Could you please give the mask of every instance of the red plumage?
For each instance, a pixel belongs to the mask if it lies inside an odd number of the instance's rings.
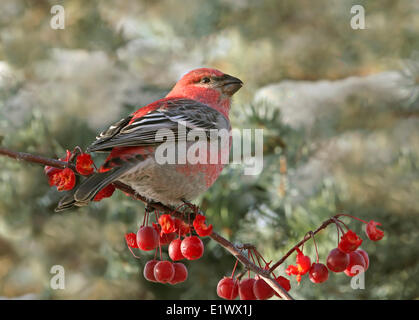
[[[94,198],[99,191],[114,181],[120,181],[130,186],[140,194],[152,200],[161,202],[168,205],[175,205],[185,200],[190,201],[211,186],[218,177],[224,165],[220,162],[215,164],[205,163],[192,164],[188,161],[184,164],[161,164],[155,159],[156,148],[164,142],[156,139],[156,134],[162,129],[168,129],[174,133],[173,140],[164,141],[176,145],[183,137],[179,127],[183,126],[186,130],[201,129],[208,133],[211,129],[225,129],[230,131],[229,113],[232,95],[242,86],[242,82],[238,79],[214,69],[202,68],[191,71],[180,79],[166,97],[139,109],[127,117],[118,121],[98,136],[96,141],[88,148],[88,152],[110,152],[109,156],[101,167],[99,173],[88,179],[76,190],[62,199],[57,209],[59,211],[75,205],[85,205]],[[229,156],[230,143],[219,150],[219,161],[222,154]]]

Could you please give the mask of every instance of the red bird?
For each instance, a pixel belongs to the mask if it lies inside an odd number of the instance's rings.
[[[94,199],[100,190],[115,181],[119,181],[130,186],[139,194],[152,201],[160,202],[166,205],[177,205],[183,202],[192,200],[205,191],[215,182],[224,166],[221,162],[215,163],[190,163],[187,158],[185,164],[179,163],[172,164],[155,161],[156,150],[162,143],[171,144],[176,147],[179,141],[186,141],[185,132],[195,129],[203,130],[209,139],[209,133],[211,129],[224,129],[231,131],[229,113],[232,95],[239,90],[243,84],[241,80],[214,69],[200,68],[188,73],[180,79],[166,97],[143,107],[112,125],[98,136],[96,140],[88,147],[87,152],[111,152],[98,172],[88,177],[84,182],[77,186],[61,199],[55,211],[60,211],[76,206],[84,206]],[[172,138],[162,141],[156,138],[156,133],[162,129],[167,129],[173,132]],[[230,149],[230,142],[218,151],[218,156],[229,154]],[[186,149],[190,148],[193,142],[186,142]]]

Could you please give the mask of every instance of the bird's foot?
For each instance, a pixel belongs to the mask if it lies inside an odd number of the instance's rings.
[[[145,213],[148,214],[153,212],[157,210],[156,209],[153,205],[153,204],[158,203],[152,200],[147,200],[145,207]]]
[[[184,204],[185,205],[192,210],[192,211],[195,215],[198,214],[204,215],[204,213],[200,210],[199,206],[196,205],[189,202],[185,199],[181,199]]]

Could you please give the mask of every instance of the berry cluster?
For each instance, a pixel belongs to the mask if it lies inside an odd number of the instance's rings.
[[[336,273],[342,272],[351,277],[367,270],[369,266],[369,258],[366,251],[359,248],[363,241],[356,233],[351,230],[340,220],[336,217],[332,218],[338,229],[338,240],[341,232],[342,234],[337,247],[330,251],[326,264],[319,263],[319,257],[313,231],[309,233],[313,240],[316,251],[316,261],[312,263],[310,257],[305,255],[298,245],[291,250],[297,252],[295,265],[289,265],[285,271],[288,276],[295,276],[299,284],[303,276],[308,274],[310,280],[314,283],[322,283],[329,279],[329,270]],[[250,270],[248,278],[240,280],[241,274],[235,279],[234,274],[237,265],[237,260],[231,276],[222,278],[218,283],[217,288],[217,293],[220,298],[232,300],[238,297],[242,300],[264,300],[269,299],[275,295],[279,296],[266,281],[257,275],[253,278],[250,277]],[[368,222],[352,216],[346,215],[366,224],[365,232],[368,238],[373,241],[381,240],[384,236],[384,232],[376,227],[379,223],[372,221]],[[252,259],[254,264],[258,264],[261,269],[262,267],[261,260],[265,264],[264,269],[269,269],[269,265],[258,251],[254,247],[248,248],[248,257]],[[282,276],[276,276],[273,271],[278,266],[276,265],[270,270],[273,277],[282,288],[288,292],[291,288],[290,281],[286,278]],[[344,232],[341,225],[342,225],[348,230]],[[310,239],[305,237],[303,243]]]
[[[73,189],[76,184],[76,174],[87,176],[95,172],[96,168],[90,154],[84,153],[79,149],[76,148],[73,152],[66,150],[66,157],[61,158],[58,160],[69,163],[75,162],[75,166],[76,172],[69,167],[62,169],[49,166],[44,166],[44,171],[48,178],[49,184],[51,186],[56,186],[58,191],[67,191]],[[114,184],[110,184],[98,192],[98,193],[93,200],[98,201],[111,196],[115,190]]]
[[[207,226],[205,223],[205,217],[197,213],[193,223],[193,227],[198,236],[192,234],[191,226],[180,219],[174,218],[168,214],[164,214],[160,216],[156,213],[156,219],[158,223],[152,223],[152,226],[146,225],[148,221],[148,213],[145,213],[143,224],[136,233],[129,233],[125,235],[126,242],[129,248],[137,248],[144,251],[148,251],[155,250],[155,258],[147,262],[144,268],[144,277],[149,281],[163,283],[175,284],[183,282],[188,278],[188,270],[184,264],[167,260],[162,260],[161,246],[168,245],[168,255],[172,261],[179,261],[184,259],[191,260],[196,260],[202,257],[204,250],[204,246],[202,241],[199,237],[209,236],[212,232],[212,225]],[[160,251],[160,261],[156,259],[158,248]]]
[[[286,270],[287,275],[295,275],[297,282],[301,282],[301,277],[307,273],[309,274],[309,279],[314,283],[321,283],[326,281],[329,276],[329,270],[336,273],[344,272],[348,276],[352,277],[367,270],[369,266],[369,258],[366,251],[359,248],[363,241],[355,232],[351,230],[340,220],[336,219],[335,223],[340,231],[343,233],[337,247],[331,250],[326,260],[326,265],[319,263],[319,258],[315,241],[314,242],[316,250],[317,261],[312,264],[309,257],[304,255],[300,249],[296,248],[297,254],[296,261],[296,265],[289,265]],[[355,219],[361,221],[366,224],[366,233],[368,238],[373,241],[377,241],[382,239],[384,235],[383,231],[375,227],[380,224],[374,221],[367,222],[358,218],[350,216]],[[340,225],[344,225],[347,229],[345,233]],[[315,236],[311,233],[313,240]]]
[[[188,275],[188,271],[185,265],[181,263],[173,263],[169,261],[159,261],[154,259],[147,262],[144,268],[144,276],[147,280],[152,282],[167,283],[172,284],[172,285],[186,281]]]
[[[239,296],[240,300],[265,300],[269,299],[275,295],[279,298],[279,296],[266,281],[256,274],[254,278],[250,278],[250,271],[248,278],[242,279],[235,278],[234,274],[237,266],[238,260],[237,260],[232,273],[230,277],[224,277],[218,282],[217,289],[217,295],[221,298],[229,300],[233,300]],[[260,268],[262,267],[261,260],[265,265],[264,269],[269,269],[269,265],[258,251],[254,248],[250,248],[248,252],[249,256],[253,261],[258,263]],[[277,277],[273,274],[275,280],[284,290],[289,291],[291,288],[290,281],[286,278],[282,276]]]

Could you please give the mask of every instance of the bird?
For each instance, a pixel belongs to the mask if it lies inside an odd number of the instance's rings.
[[[231,127],[229,116],[233,95],[244,85],[240,79],[212,68],[198,68],[187,73],[179,80],[165,97],[140,108],[126,117],[114,123],[98,135],[95,140],[85,151],[89,153],[108,152],[108,156],[98,171],[94,173],[66,194],[59,202],[55,211],[62,211],[70,208],[88,205],[102,189],[117,181],[128,185],[138,194],[144,197],[150,202],[159,202],[168,206],[175,206],[192,201],[209,188],[216,181],[226,164],[220,161],[221,156],[228,156],[231,148],[231,135],[229,141],[218,149],[218,161],[208,163],[197,163],[187,160],[183,162],[163,163],[156,157],[159,149],[163,145],[176,148],[186,139],[186,135],[194,129],[202,131],[206,136],[204,143],[208,144],[211,130],[226,130],[231,133]],[[157,139],[158,133],[169,129],[173,134],[163,139]],[[194,141],[187,141],[185,147],[188,151]]]

